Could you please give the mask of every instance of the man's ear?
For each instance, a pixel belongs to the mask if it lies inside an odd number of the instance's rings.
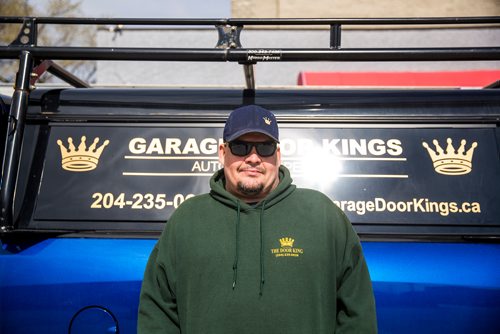
[[[219,162],[223,167],[224,165],[225,156],[226,152],[225,151],[226,145],[223,143],[219,145],[218,155],[219,157]]]
[[[279,144],[278,143],[276,157],[277,161],[276,165],[279,166],[281,165],[281,153]]]

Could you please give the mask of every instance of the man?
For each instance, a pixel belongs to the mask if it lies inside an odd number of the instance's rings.
[[[278,127],[273,113],[258,106],[245,106],[232,111],[226,122],[223,135],[224,144],[219,146],[219,160],[224,167],[213,175],[210,181],[211,192],[185,201],[172,215],[150,257],[146,270],[141,292],[138,323],[139,333],[295,333],[306,334],[329,333],[376,333],[376,316],[371,282],[358,237],[344,214],[324,195],[316,191],[296,188],[293,184],[289,172],[281,163]]]

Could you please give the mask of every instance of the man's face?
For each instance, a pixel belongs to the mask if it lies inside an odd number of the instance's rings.
[[[224,170],[226,182],[226,190],[246,202],[258,202],[267,196],[279,183],[279,167],[281,163],[281,156],[279,146],[273,155],[266,157],[259,156],[254,146],[248,155],[244,156],[238,156],[233,154],[227,144],[221,144],[219,148],[219,161],[224,166]],[[265,135],[260,133],[249,133],[238,137],[238,141],[250,142],[255,143],[272,141],[272,139]]]

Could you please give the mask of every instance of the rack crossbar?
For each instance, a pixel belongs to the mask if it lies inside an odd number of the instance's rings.
[[[28,46],[21,49],[29,52],[36,58],[58,60],[113,60],[136,61],[180,61],[235,62],[246,63],[269,62],[325,61],[359,62],[364,61],[463,61],[486,60],[500,60],[500,47],[462,48],[416,48],[394,49],[250,49],[207,49],[185,48],[114,48],[100,47],[96,48],[82,47],[34,47]],[[17,59],[19,55],[19,47],[0,47],[0,58],[9,59]]]

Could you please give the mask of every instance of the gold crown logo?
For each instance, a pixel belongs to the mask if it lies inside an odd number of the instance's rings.
[[[293,239],[289,237],[285,237],[280,239],[279,238],[280,245],[282,248],[285,247],[293,247],[294,239]]]
[[[59,138],[56,143],[60,146],[62,159],[61,161],[63,169],[70,171],[79,172],[89,171],[95,169],[98,164],[100,155],[101,155],[105,147],[109,144],[109,140],[104,141],[103,145],[97,148],[97,144],[100,138],[96,137],[88,149],[87,149],[85,141],[86,141],[86,137],[82,135],[80,144],[76,150],[71,137],[68,138],[69,145],[67,149]]]
[[[270,118],[266,117],[263,117],[264,122],[268,125],[271,125],[272,122]]]
[[[433,163],[435,171],[441,174],[448,175],[463,175],[469,173],[472,169],[472,158],[474,150],[478,145],[477,142],[473,142],[470,148],[465,152],[466,139],[461,139],[461,145],[456,152],[453,146],[451,138],[447,138],[447,146],[446,151],[443,150],[436,139],[432,140],[436,150],[431,149],[427,143],[423,142],[422,144],[427,150]]]

